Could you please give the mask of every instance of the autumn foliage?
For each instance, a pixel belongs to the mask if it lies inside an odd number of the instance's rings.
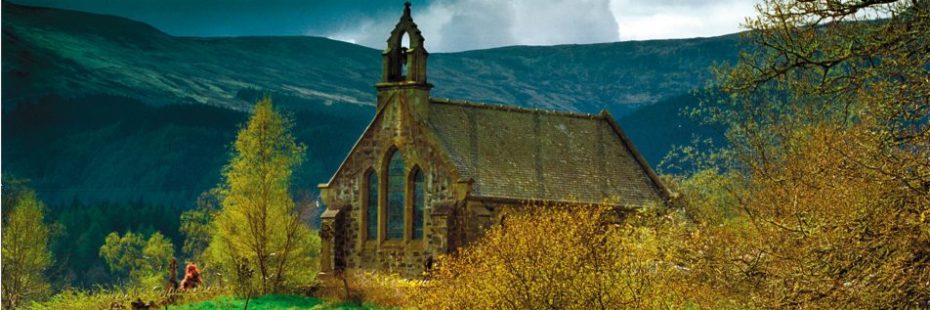
[[[676,260],[674,239],[680,233],[677,214],[658,215],[654,208],[628,212],[609,205],[526,205],[524,210],[507,216],[504,223],[491,229],[481,243],[465,248],[455,255],[439,259],[425,284],[414,299],[423,309],[579,309],[646,308],[665,307],[681,302],[673,292],[680,288],[674,279],[682,279],[681,267]]]
[[[718,66],[709,88],[720,100],[703,102],[693,114],[728,128],[726,147],[715,149],[685,148],[686,167],[698,168],[667,179],[677,198],[665,208],[630,211],[617,217],[604,206],[527,206],[531,212],[512,215],[505,224],[490,230],[484,240],[440,261],[414,302],[425,308],[513,309],[694,308],[836,308],[840,309],[923,308],[930,306],[930,2],[891,0],[835,1],[764,0],[757,6],[760,16],[747,20],[743,39],[747,44],[736,64]]]
[[[0,255],[2,262],[2,302],[2,308],[11,309],[27,304],[31,301],[47,296],[50,290],[50,286],[44,274],[53,261],[49,246],[51,228],[45,222],[45,206],[36,196],[35,192],[25,187],[17,180],[9,180],[3,177],[2,248]]]
[[[205,229],[191,229],[192,235],[200,235],[200,230],[208,231],[209,242],[204,254],[207,268],[211,269],[216,282],[233,287],[238,294],[245,296],[263,294],[291,292],[312,284],[315,279],[320,243],[318,236],[303,219],[308,210],[296,205],[291,195],[291,176],[303,160],[306,147],[296,142],[291,132],[293,125],[291,120],[274,109],[271,99],[266,97],[257,103],[247,124],[241,128],[233,145],[233,156],[223,172],[224,182],[220,191],[221,209],[214,211],[206,211],[201,216],[212,220]],[[199,220],[189,223],[201,225]]]
[[[753,47],[743,51],[736,66],[718,68],[715,86],[727,95],[726,100],[705,103],[704,117],[727,126],[728,148],[717,151],[714,166],[726,171],[709,178],[717,178],[721,190],[702,194],[692,178],[683,180],[682,192],[691,201],[690,208],[707,209],[708,202],[724,197],[733,216],[717,226],[697,216],[702,236],[693,243],[703,247],[693,263],[700,279],[744,304],[769,308],[804,307],[872,308],[895,307],[926,307],[930,301],[930,114],[930,4],[926,1],[804,1],[768,0],[758,5],[760,17],[746,21],[752,30],[743,37]]]

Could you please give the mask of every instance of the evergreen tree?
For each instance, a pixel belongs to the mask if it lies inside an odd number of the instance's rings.
[[[292,124],[289,119],[274,111],[271,100],[266,97],[258,102],[247,125],[240,130],[234,145],[234,155],[224,172],[225,184],[221,210],[217,213],[213,222],[213,234],[208,250],[209,262],[223,274],[232,275],[245,264],[257,274],[238,288],[240,292],[258,291],[264,294],[281,291],[307,282],[315,274],[316,264],[314,260],[319,250],[319,239],[301,219],[289,191],[293,171],[302,161],[306,146],[296,143],[291,131]]]

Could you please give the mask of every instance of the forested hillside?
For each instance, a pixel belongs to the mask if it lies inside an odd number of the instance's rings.
[[[69,99],[50,97],[18,106],[4,113],[3,131],[4,171],[30,180],[41,196],[51,203],[69,202],[74,199],[85,201],[126,201],[137,199],[186,207],[192,206],[197,195],[215,185],[219,179],[221,167],[228,159],[228,146],[236,130],[245,119],[244,112],[194,104],[181,104],[153,107],[130,98],[103,95]],[[305,162],[294,184],[308,191],[320,180],[325,180],[360,133],[373,111],[366,107],[340,105],[313,110],[301,110],[292,112],[297,123],[296,133],[300,140],[313,145],[306,156],[315,160]]]
[[[184,206],[192,204],[197,194],[216,183],[232,130],[244,119],[243,113],[263,94],[269,94],[281,109],[294,113],[299,140],[309,146],[308,158],[295,185],[311,191],[330,174],[373,114],[374,86],[380,75],[380,51],[325,38],[289,37],[192,38],[169,36],[145,24],[117,17],[4,3],[3,36],[3,172],[31,180],[41,198],[49,202],[90,201],[121,201],[138,198]],[[596,113],[605,108],[618,117],[629,115],[620,122],[652,164],[657,164],[673,144],[688,140],[691,123],[670,111],[685,103],[683,95],[709,77],[709,65],[736,57],[736,35],[715,38],[533,47],[510,47],[430,56],[429,79],[435,86],[433,96]],[[633,110],[653,105],[663,113],[645,111],[630,116]]]

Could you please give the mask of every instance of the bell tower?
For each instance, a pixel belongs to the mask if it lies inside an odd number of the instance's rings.
[[[411,3],[406,1],[403,14],[388,38],[386,48],[382,53],[382,76],[380,82],[375,85],[378,91],[378,103],[377,107],[379,110],[392,101],[400,101],[418,115],[424,116],[429,102],[429,91],[433,86],[427,82],[427,61],[428,53],[424,46],[424,38],[411,17]]]

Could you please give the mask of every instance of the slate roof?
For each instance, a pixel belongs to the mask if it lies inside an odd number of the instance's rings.
[[[621,205],[640,206],[666,198],[667,191],[620,128],[606,112],[594,115],[499,106],[435,99],[431,99],[427,121],[435,136],[463,177],[474,180],[472,196],[520,200],[539,200],[599,202],[606,198],[618,198]]]

